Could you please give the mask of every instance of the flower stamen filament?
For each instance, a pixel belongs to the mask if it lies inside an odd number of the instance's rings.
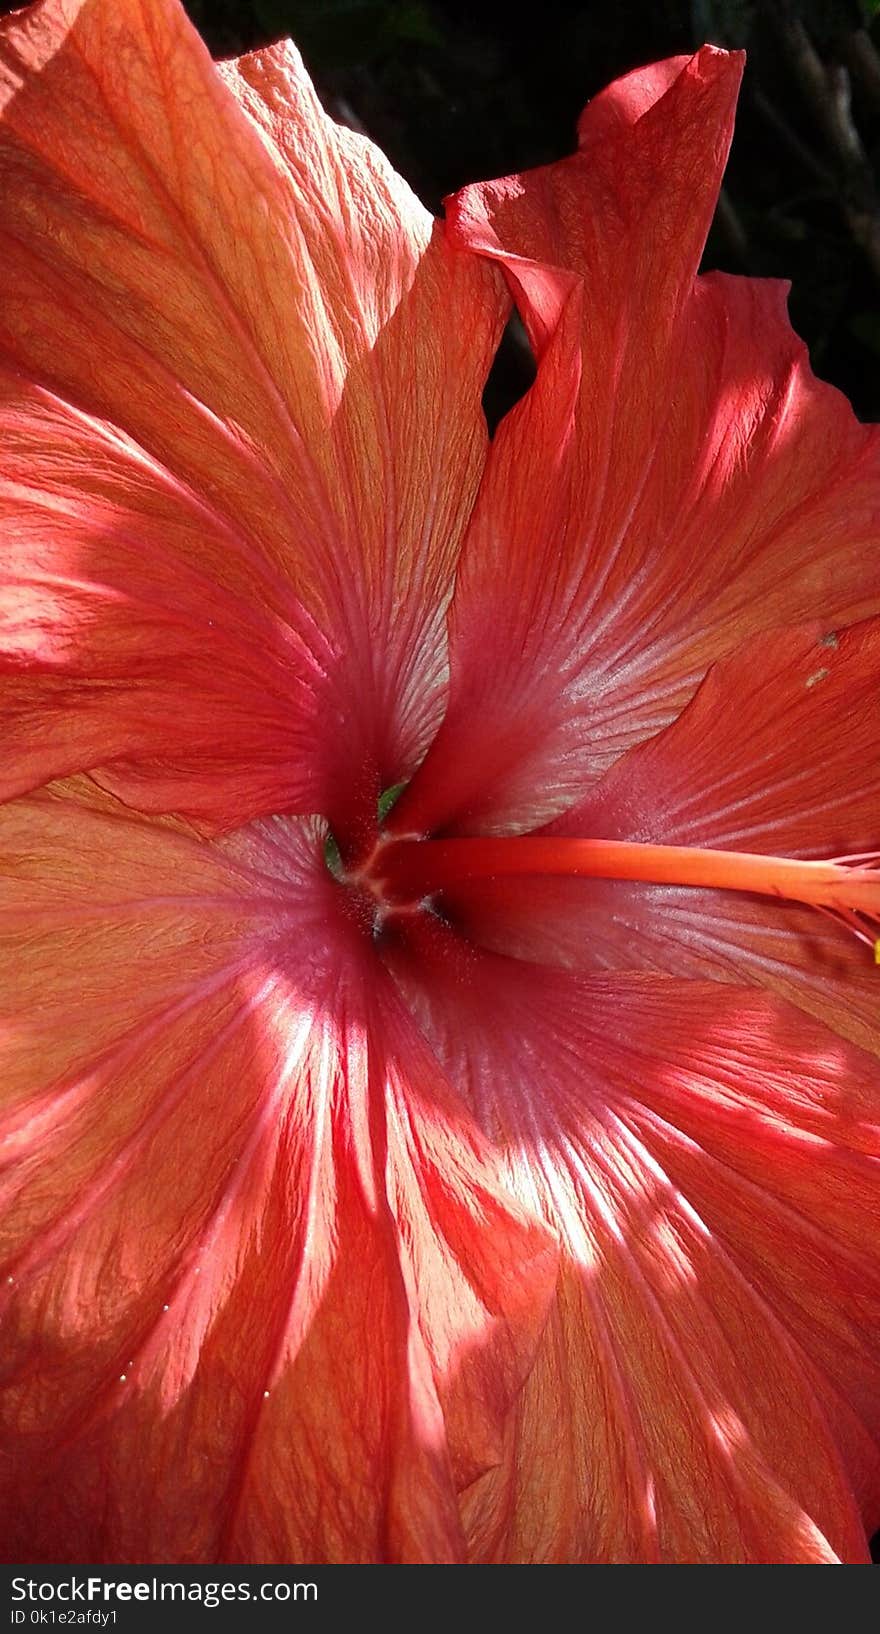
[[[835,916],[880,955],[880,853],[868,853],[858,857],[813,861],[761,854],[672,845],[609,840],[526,836],[427,840],[389,840],[377,850],[372,867],[388,900],[411,901],[472,881],[525,876],[561,876],[633,881],[663,885],[733,890],[805,903]]]

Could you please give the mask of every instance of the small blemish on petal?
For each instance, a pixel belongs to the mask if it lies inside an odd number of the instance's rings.
[[[830,672],[827,668],[823,667],[812,673],[807,679],[805,683],[806,687],[810,688],[823,680],[828,676]]]

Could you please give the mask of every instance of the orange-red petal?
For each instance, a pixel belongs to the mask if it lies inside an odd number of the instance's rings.
[[[758,630],[819,615],[836,627],[880,607],[880,434],[858,425],[843,397],[812,376],[805,349],[787,324],[783,286],[713,275],[694,280],[727,151],[740,68],[738,58],[706,48],[690,60],[641,71],[601,95],[585,112],[578,155],[546,169],[465,189],[450,205],[451,237],[504,268],[538,354],[537,382],[500,428],[463,557],[450,617],[450,703],[444,727],[395,820],[417,831],[518,831],[545,822],[576,799],[625,749],[674,719],[710,663]]]
[[[505,1193],[497,1161],[426,1049],[358,930],[345,918],[321,855],[322,833],[308,825],[254,826],[220,847],[134,818],[113,803],[70,787],[6,804],[0,811],[2,870],[0,1010],[4,1389],[0,1500],[6,1557],[33,1560],[454,1560],[464,1553],[457,1493],[498,1458],[507,1414],[532,1359],[552,1291],[556,1254],[546,1230]]]
[[[0,226],[4,271],[0,315],[0,429],[10,456],[2,492],[7,531],[16,541],[4,592],[26,602],[31,641],[3,650],[4,792],[18,793],[59,774],[103,765],[103,780],[143,807],[180,810],[221,828],[271,809],[331,810],[340,827],[354,762],[367,786],[406,775],[443,707],[443,608],[486,447],[479,399],[505,306],[493,271],[453,252],[428,214],[370,144],[324,116],[293,47],[277,46],[218,72],[176,0],[46,0],[0,26]]]
[[[549,1222],[561,1241],[562,1269],[555,1309],[510,1426],[503,1461],[468,1490],[464,1508],[473,1558],[480,1560],[778,1562],[866,1560],[865,1530],[880,1518],[880,1427],[876,1344],[880,1286],[871,1233],[880,1197],[880,1073],[874,1059],[764,994],[650,977],[577,977],[474,954],[439,933],[418,940],[421,974],[410,963],[397,972],[437,1051],[507,1155],[511,1187]]]
[[[769,632],[712,668],[689,706],[670,727],[621,758],[590,794],[552,826],[557,833],[807,857],[850,855],[875,851],[880,843],[880,620],[870,619],[837,633],[806,629]],[[861,1046],[880,1054],[877,969],[869,949],[839,923],[807,907],[723,891],[550,879],[491,883],[456,892],[455,909],[471,936],[501,950],[579,968],[649,969],[685,976],[757,983],[794,1002]]]

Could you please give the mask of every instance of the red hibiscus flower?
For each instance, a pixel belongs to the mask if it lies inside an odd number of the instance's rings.
[[[876,852],[880,801],[880,453],[838,394],[813,378],[776,286],[696,273],[729,141],[740,61],[712,49],[626,77],[588,107],[576,156],[543,171],[465,190],[435,224],[370,144],[326,119],[289,45],[215,68],[175,0],[43,0],[0,29],[2,567],[0,925],[4,1530],[9,1557],[36,1561],[860,1561],[880,1512],[880,1272],[872,1243],[880,1198]],[[536,383],[488,446],[479,401],[512,292],[539,361]]]

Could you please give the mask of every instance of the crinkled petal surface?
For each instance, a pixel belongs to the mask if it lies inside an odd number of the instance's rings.
[[[397,976],[448,1070],[467,1092],[478,1118],[507,1152],[511,1187],[558,1232],[563,1263],[555,1309],[508,1433],[504,1460],[468,1489],[464,1511],[473,1558],[480,1560],[782,1562],[867,1559],[864,1526],[880,1519],[880,1371],[876,1343],[880,1310],[880,1273],[864,1222],[878,1217],[880,1066],[869,1056],[765,994],[658,977],[577,977],[466,950],[448,931],[421,929],[418,970],[402,956]]]
[[[68,786],[7,804],[1,809],[0,1040],[5,1103],[2,1126],[3,1455],[0,1490],[6,1558],[23,1560],[460,1560],[465,1549],[456,1494],[499,1458],[508,1411],[534,1355],[555,1278],[555,1246],[502,1187],[498,1163],[436,1063],[359,930],[346,917],[322,858],[322,834],[309,823],[256,824],[220,848],[187,834],[134,819],[111,801]]]
[[[880,435],[858,424],[843,397],[811,376],[805,349],[787,324],[783,286],[716,275],[694,279],[727,154],[740,69],[738,57],[706,47],[693,58],[638,72],[601,94],[584,113],[579,154],[545,169],[465,189],[449,206],[452,238],[504,268],[539,359],[536,383],[500,428],[458,578],[450,625],[450,705],[443,728],[399,810],[399,822],[417,831],[518,831],[545,822],[569,805],[625,750],[674,718],[711,662],[762,628],[819,617],[837,626],[880,609],[880,556],[877,551]]]
[[[351,780],[361,780],[364,802],[413,767],[443,707],[445,612],[460,537],[480,475],[486,437],[479,399],[505,307],[497,273],[452,250],[435,223],[371,144],[325,118],[293,47],[276,46],[218,71],[175,0],[47,0],[0,25],[0,431],[5,451],[0,513],[14,542],[2,590],[2,790],[8,797],[75,770],[103,767],[103,782],[142,808],[178,811],[218,828],[277,810],[318,811],[351,822]]]

